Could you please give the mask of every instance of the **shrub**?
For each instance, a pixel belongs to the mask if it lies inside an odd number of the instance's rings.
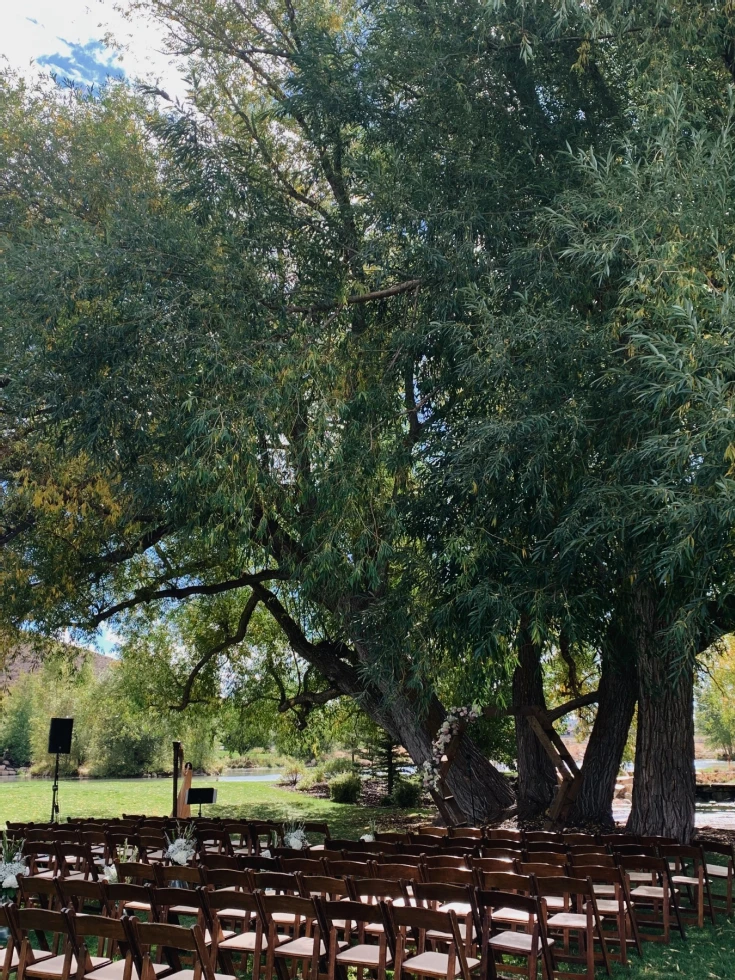
[[[326,778],[329,779],[340,774],[347,773],[354,773],[354,766],[349,757],[339,757],[327,761],[323,766],[323,770]]]
[[[395,806],[403,808],[413,808],[419,805],[422,794],[422,787],[418,781],[401,779],[397,780],[393,790],[392,799]]]
[[[304,767],[298,763],[294,763],[285,768],[279,778],[279,785],[295,787],[303,775],[304,773]]]
[[[336,803],[345,803],[354,804],[358,801],[361,790],[361,779],[355,774],[349,773],[345,773],[334,778],[329,784],[331,800]]]

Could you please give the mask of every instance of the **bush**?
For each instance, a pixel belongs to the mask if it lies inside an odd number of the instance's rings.
[[[354,804],[358,801],[361,790],[361,779],[355,774],[345,773],[334,778],[329,784],[331,800],[336,803],[343,803]]]
[[[393,790],[392,799],[395,806],[403,808],[414,808],[418,806],[420,802],[422,794],[422,787],[418,781],[401,779],[397,780]]]
[[[304,767],[298,763],[294,763],[284,769],[279,778],[279,785],[294,788],[299,782],[303,776],[304,772]]]
[[[355,767],[349,757],[339,757],[327,761],[323,766],[323,770],[326,778],[329,779],[340,774],[347,773],[353,774]]]

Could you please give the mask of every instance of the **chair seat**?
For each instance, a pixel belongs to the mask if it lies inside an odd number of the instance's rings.
[[[236,934],[219,943],[219,948],[235,951],[252,952],[255,950],[256,933],[251,931]],[[287,935],[277,935],[276,940],[279,945],[288,942],[291,938]]]
[[[348,948],[337,954],[336,961],[344,965],[361,966],[376,969],[379,964],[380,947],[376,945],[360,944],[353,947]],[[389,950],[386,950],[386,964],[392,963],[392,956]]]
[[[620,910],[620,906],[619,901],[607,899],[598,899],[597,904],[598,912],[602,915],[618,914]]]
[[[615,896],[615,885],[611,884],[594,884],[593,886],[594,892],[596,896]]]
[[[244,909],[232,908],[227,908],[225,909],[219,910],[217,914],[220,919],[228,920],[233,919],[243,920],[255,918],[257,913],[254,911],[249,911]]]
[[[125,965],[125,960],[121,959],[87,973],[86,972],[84,980],[123,980]],[[151,965],[156,976],[157,977],[170,972],[170,967],[165,963],[152,963]],[[132,974],[133,980],[138,980],[138,974],[135,966],[133,963]]]
[[[682,875],[673,875],[672,878],[673,883],[678,884],[688,885],[698,887],[700,883],[699,879],[697,877]]]
[[[439,907],[439,911],[445,912],[454,911],[458,917],[466,916],[472,914],[472,907],[469,903],[457,902],[449,902]]]
[[[583,914],[568,912],[562,912],[549,917],[547,924],[548,928],[587,929],[587,916]]]
[[[404,970],[421,974],[440,977],[448,977],[449,965],[449,958],[448,954],[432,951],[428,951],[404,960],[402,966]],[[467,957],[467,963],[470,971],[479,965],[479,960],[472,957]],[[458,956],[455,960],[454,976],[458,976],[462,972]]]
[[[510,923],[516,925],[534,925],[536,917],[534,914],[529,914],[521,910],[508,907],[503,907],[491,910],[491,915],[493,922],[497,921]]]
[[[278,946],[275,951],[276,955],[298,959],[305,958],[311,958],[313,954],[314,942],[312,937],[301,937]],[[326,948],[323,942],[320,940],[319,953],[320,957],[326,954]],[[343,941],[338,941],[339,950],[344,948],[348,945]]]
[[[730,873],[728,866],[707,864],[706,869],[710,877],[727,878],[729,877]]]
[[[170,906],[169,912],[174,914],[192,917],[198,917],[199,909],[196,907],[185,905]]]
[[[42,961],[27,965],[25,972],[27,976],[49,977],[53,978],[62,976],[64,971],[65,955],[58,955],[47,958]],[[107,965],[111,962],[109,958],[91,956],[90,959],[94,969]],[[72,957],[71,964],[70,975],[75,975],[77,970],[77,965],[76,958]]]
[[[631,897],[636,898],[643,898],[658,899],[660,900],[664,898],[664,891],[663,887],[648,885],[644,886],[640,886],[632,890],[631,891]]]
[[[166,980],[194,980],[194,969],[185,969],[170,975]],[[237,980],[237,978],[231,975],[217,973],[213,973],[214,980]]]
[[[516,954],[529,954],[534,952],[534,938],[532,934],[512,931],[505,931],[490,937],[489,944],[498,950]],[[538,953],[541,949],[541,944],[540,937],[536,937],[536,944],[535,951]],[[548,946],[552,946],[555,940],[547,938],[546,942]]]
[[[131,909],[137,911],[150,912],[151,908],[149,903],[134,901],[124,902],[124,909]]]

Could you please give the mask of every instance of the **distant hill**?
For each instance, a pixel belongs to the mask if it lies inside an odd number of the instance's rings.
[[[23,645],[7,651],[0,651],[0,692],[8,689],[21,675],[35,671],[42,665],[44,653],[42,648],[37,649],[29,645]],[[75,655],[78,664],[85,658],[90,665],[95,677],[99,678],[112,668],[116,662],[113,658],[105,656],[94,651],[77,648],[67,647],[68,651],[71,655]]]

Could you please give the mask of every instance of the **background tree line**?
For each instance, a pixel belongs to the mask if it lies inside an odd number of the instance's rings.
[[[335,698],[350,697],[421,765],[448,704],[545,705],[545,672],[561,669],[569,694],[597,685],[598,701],[573,822],[610,823],[615,778],[637,707],[633,831],[689,837],[694,824],[694,677],[706,649],[733,626],[732,338],[734,17],[730,3],[424,2],[322,3],[317,0],[139,0],[130,13],[156,18],[188,73],[189,95],[181,105],[153,86],[135,93],[120,84],[90,95],[3,79],[0,170],[3,465],[0,611],[6,630],[93,632],[104,621],[155,636],[155,622],[172,614],[197,618],[196,643],[161,676],[172,712],[213,696],[261,615],[309,669],[268,674],[280,709],[301,723]],[[543,815],[555,787],[554,773],[525,719],[516,714],[517,796],[482,749],[483,728],[465,734],[445,785],[465,813],[496,820],[516,803],[522,820]]]

